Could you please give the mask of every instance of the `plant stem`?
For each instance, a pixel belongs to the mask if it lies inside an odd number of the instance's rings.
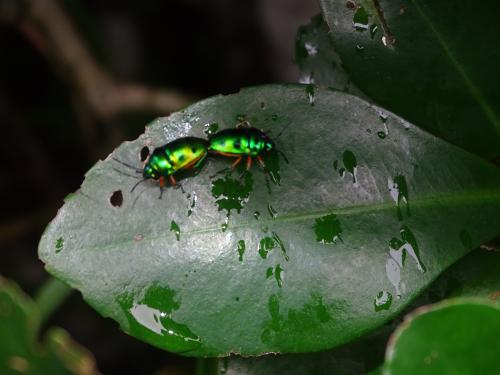
[[[64,301],[72,291],[71,288],[56,278],[50,277],[40,288],[37,292],[34,299],[40,311],[40,328],[47,321],[50,316]]]

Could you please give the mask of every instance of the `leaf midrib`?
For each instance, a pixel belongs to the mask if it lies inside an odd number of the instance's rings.
[[[394,201],[387,201],[373,204],[357,205],[314,211],[310,213],[292,213],[280,215],[275,219],[269,218],[265,219],[248,221],[235,224],[229,226],[226,231],[232,231],[236,229],[247,228],[269,224],[313,220],[327,215],[334,214],[338,216],[346,216],[356,214],[365,214],[389,209],[396,210],[397,207]],[[489,203],[500,203],[500,189],[475,189],[449,193],[441,193],[434,195],[409,200],[410,207],[425,207],[434,204],[437,206],[446,204],[458,206],[464,203],[470,204]],[[126,244],[136,242],[133,238],[128,236],[125,240],[112,243],[108,245],[101,245],[86,247],[82,247],[72,250],[75,251],[86,250],[90,251],[99,249],[99,251],[108,250]],[[221,231],[220,225],[215,225],[209,227],[185,231],[181,232],[181,239],[186,236]],[[168,230],[166,234],[152,236],[144,235],[143,241],[154,241],[172,235]]]
[[[480,107],[483,111],[486,117],[491,123],[499,135],[500,133],[500,121],[495,112],[484,97],[480,90],[471,79],[461,64],[457,59],[449,47],[444,38],[434,26],[432,22],[420,5],[418,0],[411,0],[415,8],[427,27],[436,38],[436,40],[453,67],[455,68],[459,75],[463,80],[471,95],[478,103]]]

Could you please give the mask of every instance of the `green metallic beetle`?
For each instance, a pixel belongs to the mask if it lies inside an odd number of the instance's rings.
[[[177,182],[174,176],[178,171],[185,170],[195,169],[201,166],[208,153],[208,144],[206,140],[194,137],[182,137],[157,148],[151,153],[142,170],[136,168],[115,158],[114,160],[130,168],[135,169],[137,173],[142,173],[143,179],[138,182],[131,190],[131,192],[141,183],[150,179],[158,180],[161,191],[166,183],[166,179],[168,178],[172,186],[176,186]]]
[[[241,161],[245,155],[247,156],[246,169],[250,169],[252,162],[252,157],[256,157],[263,168],[265,168],[265,164],[261,154],[275,150],[281,153],[287,162],[286,156],[281,151],[277,150],[274,141],[260,129],[253,127],[246,127],[240,126],[235,128],[220,131],[208,139],[208,151],[213,154],[237,158],[232,164],[232,168],[235,168]]]

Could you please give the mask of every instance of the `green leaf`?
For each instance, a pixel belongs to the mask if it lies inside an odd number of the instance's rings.
[[[273,85],[246,89],[237,94],[207,99],[171,116],[154,121],[139,139],[123,144],[113,152],[113,157],[139,167],[143,145],[158,146],[183,135],[202,136],[211,123],[219,123],[219,129],[230,128],[243,119],[273,135],[280,150],[288,156],[289,165],[275,154],[265,156],[269,179],[257,164],[246,176],[222,170],[232,161],[214,157],[197,176],[183,180],[183,189],[168,188],[160,201],[158,187],[150,181],[131,193],[130,188],[138,181],[132,173],[110,157],[96,164],[88,173],[80,190],[69,197],[40,240],[39,254],[49,271],[82,292],[87,301],[105,316],[114,318],[125,331],[154,345],[187,355],[212,356],[239,353],[249,355],[271,352],[299,352],[316,351],[344,344],[379,326],[402,310],[415,296],[451,264],[472,249],[500,233],[500,174],[497,168],[426,133],[394,115],[348,94],[315,88],[312,104],[308,85]],[[111,205],[110,199],[118,189],[123,193],[122,205]],[[466,230],[470,241],[462,242],[460,234]],[[384,140],[376,136],[378,130],[388,132]],[[64,239],[62,248],[57,248],[59,239]],[[173,220],[179,229],[171,230]]]
[[[377,103],[438,136],[487,158],[492,159],[500,155],[500,76],[497,72],[500,58],[500,49],[494,47],[500,43],[499,2],[492,0],[482,2],[480,7],[475,0],[460,1],[448,0],[437,1],[425,0],[414,0],[405,2],[364,0],[359,2],[340,0],[320,0],[322,11],[329,26],[335,47],[344,67],[354,84]]]
[[[328,34],[329,30],[327,25],[323,20],[321,15],[314,16],[308,25],[299,27],[295,44],[295,61],[299,67],[301,73],[300,82],[307,84],[313,83],[319,86],[334,88],[340,91],[344,91],[366,99],[363,93],[351,83],[349,77],[343,69],[338,55],[335,51],[332,43]]]
[[[500,335],[500,306],[486,300],[464,299],[460,298],[446,301],[432,306],[419,309],[405,320],[400,326],[391,339],[386,352],[386,362],[384,367],[383,374],[461,374],[465,375],[486,374],[496,374],[500,368],[500,358],[498,354]]]
[[[270,355],[253,358],[232,357],[221,359],[219,366],[220,372],[229,375],[258,375],[262,374],[273,375],[279,375],[285,373],[289,375],[346,374],[364,374],[371,370],[370,374],[379,374],[381,370],[380,366],[383,362],[383,353],[389,336],[400,322],[398,318],[389,325],[379,328],[376,333],[365,336],[360,339],[335,349],[318,353],[277,355]],[[449,297],[468,296],[483,297],[500,302],[498,296],[500,289],[500,252],[477,249],[462,258],[445,271],[438,279],[434,281],[426,292],[409,306],[406,310],[416,308],[431,301],[435,302]]]
[[[225,358],[219,360],[219,373],[229,375],[279,375],[283,374],[296,375],[341,375],[364,374],[380,365],[383,361],[385,346],[390,334],[395,327],[385,325],[375,333],[354,341],[346,345],[327,351],[315,353],[275,355],[271,354],[259,357],[247,358],[236,356]]]
[[[500,252],[496,251],[487,251],[483,249],[477,249],[466,256],[452,266],[441,276],[435,281],[426,293],[432,303],[446,298],[457,297],[480,297],[489,298],[490,300],[500,302]]]
[[[58,328],[52,328],[46,333],[43,347],[36,340],[36,335],[39,327],[40,313],[37,306],[17,285],[0,277],[0,374],[5,375],[16,375],[23,373],[38,375],[78,374],[87,375],[98,374],[93,357],[88,351],[73,341],[65,330]]]

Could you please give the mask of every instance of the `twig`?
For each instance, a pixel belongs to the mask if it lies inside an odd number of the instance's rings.
[[[171,90],[150,88],[141,84],[129,83],[119,83],[106,71],[100,66],[90,54],[66,15],[56,0],[25,0],[27,8],[26,17],[19,25],[19,29],[28,38],[38,51],[59,66],[64,78],[74,87],[97,118],[107,120],[125,111],[149,111],[161,114],[167,114],[187,105],[195,99],[183,93]]]

